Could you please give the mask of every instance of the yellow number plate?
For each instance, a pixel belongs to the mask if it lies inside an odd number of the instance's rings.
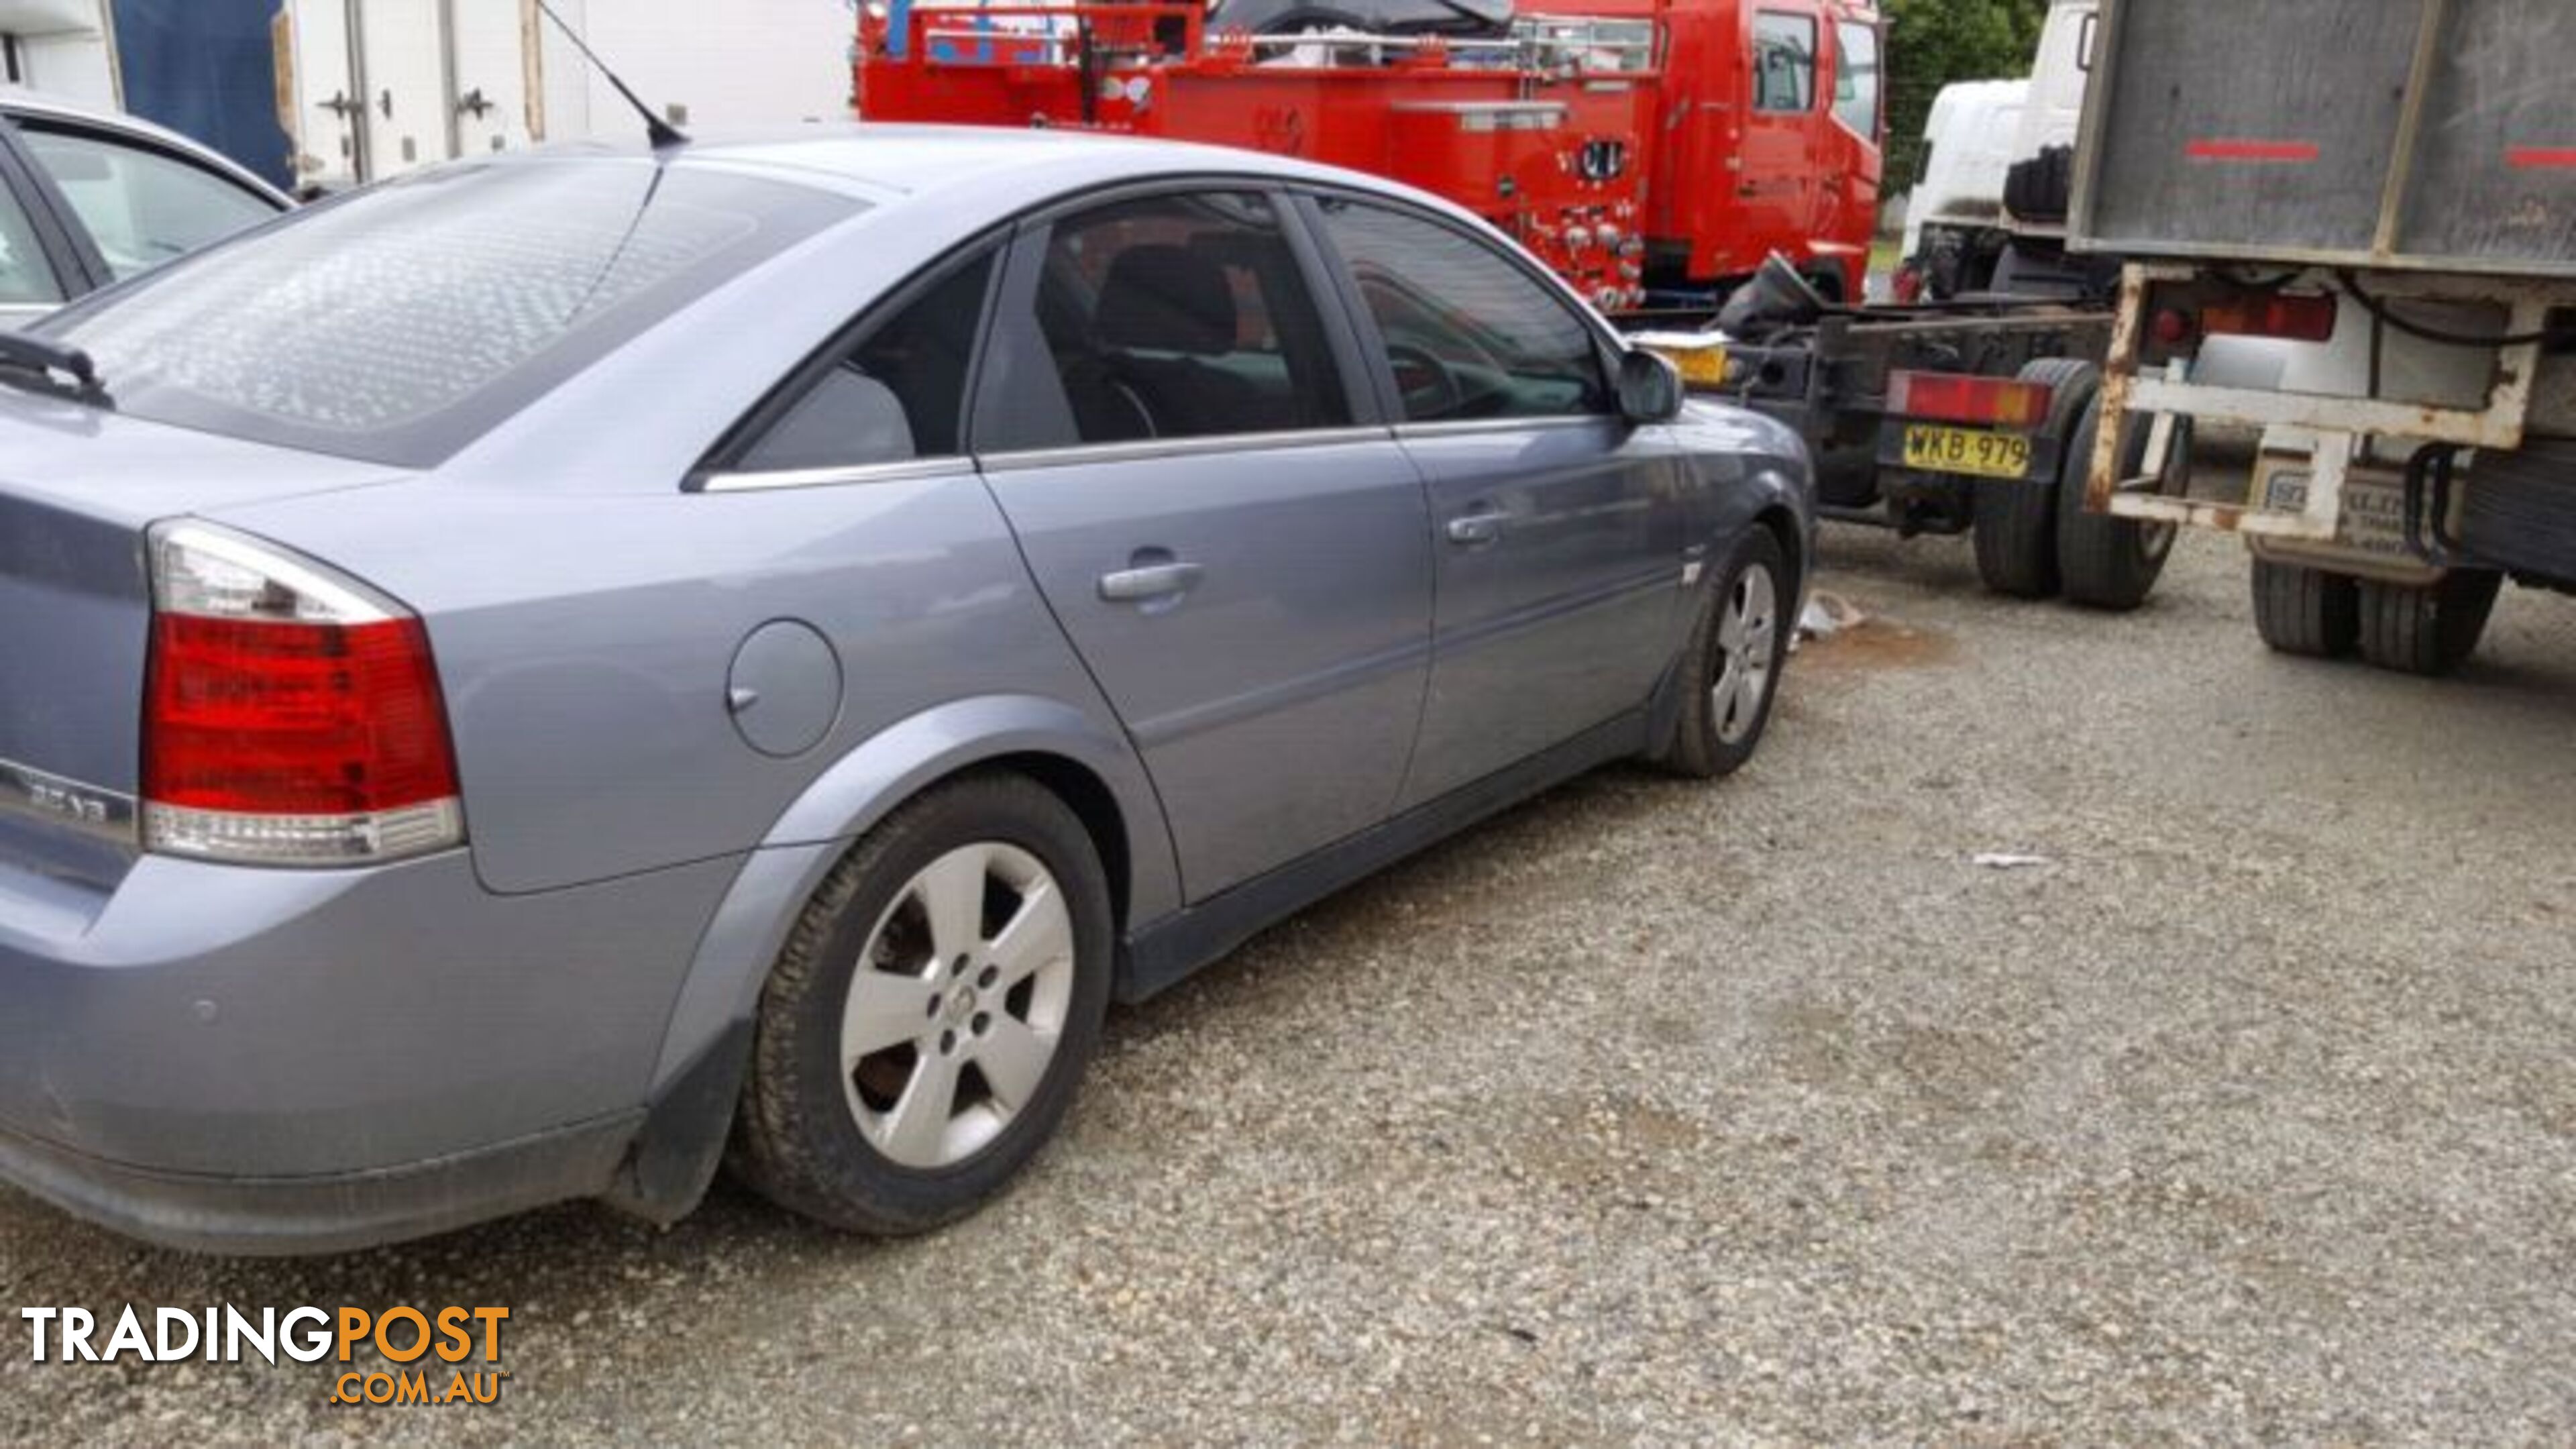
[[[2024,435],[1997,433],[1927,425],[1907,425],[1904,435],[1904,458],[1906,467],[1927,471],[2011,479],[2027,477],[2031,463],[2031,439]]]

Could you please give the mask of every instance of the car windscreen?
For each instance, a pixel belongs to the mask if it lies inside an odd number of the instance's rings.
[[[591,157],[440,169],[357,193],[240,242],[202,253],[49,319],[40,330],[89,353],[119,412],[173,425],[405,467],[433,467],[567,379],[732,277],[867,207],[863,201],[813,188],[636,158]]]

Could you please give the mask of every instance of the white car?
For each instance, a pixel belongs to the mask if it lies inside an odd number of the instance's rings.
[[[137,118],[0,87],[0,327],[21,326],[73,298],[269,220],[293,205],[288,197],[239,165],[197,142]]]

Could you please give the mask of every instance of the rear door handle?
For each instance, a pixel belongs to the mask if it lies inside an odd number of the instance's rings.
[[[1194,588],[1203,575],[1203,567],[1194,563],[1177,561],[1131,568],[1102,575],[1097,582],[1101,600],[1113,602],[1146,602],[1178,596]]]
[[[1495,543],[1502,537],[1506,516],[1498,511],[1487,510],[1468,513],[1450,520],[1445,528],[1451,543],[1464,547],[1481,547]]]

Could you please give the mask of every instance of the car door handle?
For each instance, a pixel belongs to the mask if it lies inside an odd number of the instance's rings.
[[[1489,510],[1470,513],[1451,519],[1445,527],[1451,543],[1464,547],[1483,547],[1499,541],[1503,533],[1506,517],[1502,512]]]
[[[1113,602],[1146,602],[1180,595],[1195,587],[1203,575],[1203,567],[1195,563],[1175,561],[1131,568],[1102,575],[1097,582],[1101,600]]]

